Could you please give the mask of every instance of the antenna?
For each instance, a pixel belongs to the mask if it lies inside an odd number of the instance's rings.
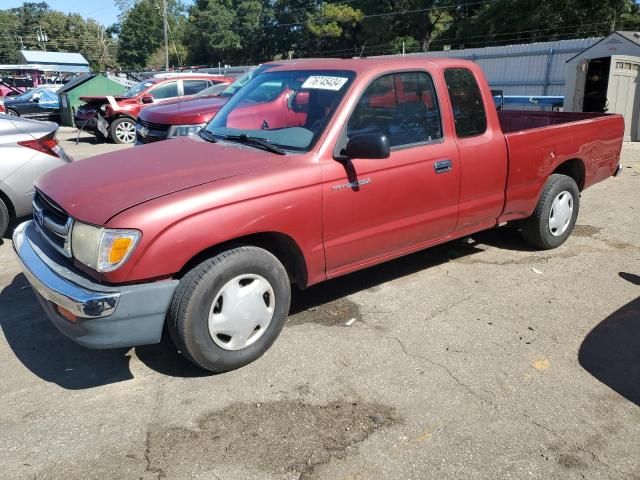
[[[363,54],[365,50],[367,41],[364,42],[366,43],[364,43],[360,53],[359,58],[362,58]]]

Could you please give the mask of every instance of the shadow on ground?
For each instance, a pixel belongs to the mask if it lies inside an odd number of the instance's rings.
[[[128,349],[102,350],[90,350],[76,344],[61,334],[44,314],[24,276],[20,274],[13,279],[12,283],[0,292],[0,325],[10,347],[21,362],[33,373],[44,380],[72,390],[90,388],[129,380],[134,377],[128,365],[134,350]],[[293,326],[300,322],[299,315],[315,315],[309,309],[320,308],[342,300],[347,295],[376,286],[455,259],[483,251],[478,245],[459,241],[455,241],[423,251],[301,291],[294,291],[290,322]],[[166,334],[160,344],[135,348],[135,355],[149,368],[164,375],[179,377],[192,377],[212,375],[195,367],[176,351]]]
[[[583,341],[579,353],[579,361],[581,366],[597,379],[627,399],[640,406],[640,296],[610,315],[594,328]],[[640,285],[640,276],[620,271],[620,277],[636,285]]]

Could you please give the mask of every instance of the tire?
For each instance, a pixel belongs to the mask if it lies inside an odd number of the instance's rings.
[[[9,211],[7,206],[0,197],[0,238],[2,238],[6,233],[8,229],[9,225],[11,219]]]
[[[291,288],[287,273],[281,262],[266,250],[256,247],[242,246],[225,251],[193,268],[181,280],[174,294],[167,316],[167,327],[176,347],[193,363],[203,369],[218,373],[234,370],[254,361],[268,350],[281,332],[288,315],[291,298]]]
[[[14,116],[18,117],[20,116],[18,112],[12,109],[8,108],[7,108],[5,113],[10,116]]]
[[[544,186],[540,199],[532,216],[522,222],[521,234],[525,240],[532,245],[541,249],[553,249],[563,244],[571,234],[577,219],[580,203],[580,193],[576,182],[570,177],[559,174],[552,174]]]
[[[134,143],[136,135],[135,130],[135,121],[127,117],[121,117],[112,122],[109,129],[110,139],[117,144],[125,144]]]

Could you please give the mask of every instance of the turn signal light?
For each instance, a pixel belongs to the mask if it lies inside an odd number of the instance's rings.
[[[76,316],[70,311],[58,305],[56,307],[59,314],[65,318],[72,323],[76,323],[78,319],[78,317]]]
[[[116,264],[123,260],[130,248],[133,242],[133,239],[128,237],[121,237],[115,239],[111,247],[109,255],[109,263]]]

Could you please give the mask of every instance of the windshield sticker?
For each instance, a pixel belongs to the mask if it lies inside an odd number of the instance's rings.
[[[349,79],[344,77],[326,76],[311,76],[302,84],[301,88],[306,89],[314,89],[335,91],[339,91],[345,84]]]

